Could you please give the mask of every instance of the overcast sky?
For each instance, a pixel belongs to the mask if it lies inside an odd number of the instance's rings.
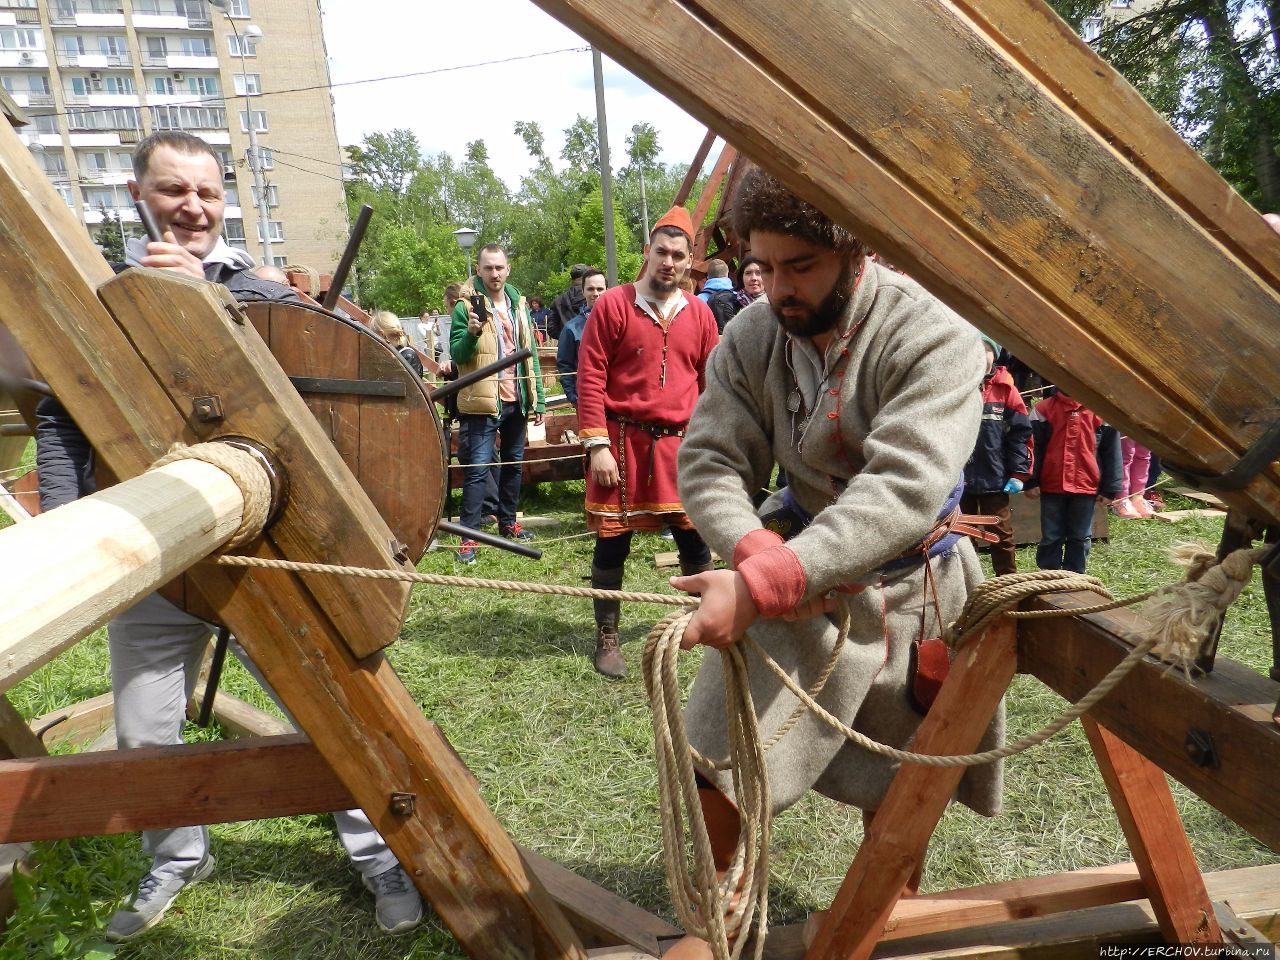
[[[517,120],[537,120],[546,136],[547,152],[558,164],[564,131],[579,113],[594,118],[595,109],[591,53],[585,50],[398,80],[338,87],[334,90],[338,135],[341,145],[357,143],[368,133],[402,127],[413,129],[427,154],[445,151],[460,159],[469,140],[484,139],[496,173],[514,188],[530,166],[529,156],[513,128]],[[333,83],[499,60],[574,47],[587,47],[586,42],[526,0],[321,0]],[[663,163],[690,163],[706,129],[675,105],[606,57],[604,63],[607,123],[614,171],[626,164],[625,141],[633,124],[646,120],[658,129]]]

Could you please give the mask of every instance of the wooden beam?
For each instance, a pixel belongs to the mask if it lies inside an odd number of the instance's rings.
[[[708,129],[673,200],[673,205],[680,206],[685,204],[701,172],[703,166],[717,137],[714,131]],[[649,237],[645,237],[645,242],[647,245]]]
[[[1149,903],[1141,900],[1022,920],[951,929],[881,945],[876,957],[912,960],[945,957],[949,960],[1082,960],[1098,956],[1100,942],[1147,943],[1158,940],[1161,934]],[[1280,864],[1216,872],[1204,876],[1212,900],[1229,902],[1238,915],[1252,923],[1273,940],[1280,936]],[[798,960],[805,954],[798,924],[771,928],[764,952],[765,960]]]
[[[326,812],[351,808],[352,796],[304,736],[294,734],[282,737],[81,754],[39,759],[0,760],[0,797],[6,798],[0,813],[0,842],[45,840],[133,832],[149,829],[278,817],[304,812]]]
[[[117,477],[136,476],[173,444],[237,434],[272,452],[289,476],[288,502],[268,536],[247,551],[273,557],[347,563],[380,569],[403,569],[392,557],[390,532],[258,336],[220,286],[135,268],[117,278],[12,131],[0,127],[0,316]],[[245,572],[207,566],[191,573],[201,593],[221,612],[255,662],[466,951],[477,957],[581,957],[576,936],[479,795],[472,778],[378,652],[360,657],[396,638],[406,605],[409,585],[266,571]],[[220,395],[223,419],[200,420],[192,408],[196,396]],[[114,315],[98,299],[98,289],[112,304]]]
[[[0,691],[7,690],[64,650],[228,540],[240,526],[245,500],[235,481],[221,469],[201,461],[187,460],[170,464],[0,531],[0,554],[14,559],[0,583]]]
[[[113,723],[114,701],[112,693],[106,693],[64,708],[51,711],[30,721],[29,725],[34,734],[44,742],[77,747],[92,741]]]
[[[1163,771],[1086,715],[1081,721],[1118,818],[1136,862],[1165,942],[1179,944],[1222,942],[1222,934]]]
[[[1280,369],[1267,361],[1280,347],[1280,332],[1272,321],[1280,299],[1280,243],[1258,215],[1133,93],[1118,74],[1061,24],[1040,0],[1001,0],[993,4],[936,0],[813,0],[799,17],[792,6],[764,0],[534,0],[540,6],[678,102],[807,199],[824,209],[1027,362],[1170,462],[1213,475],[1225,471],[1277,421]],[[1273,463],[1247,488],[1223,498],[1255,515],[1280,520],[1280,471]]]
[[[0,844],[16,839],[44,840],[345,810],[355,805],[351,795],[309,740],[293,733],[234,742],[207,743],[29,760],[0,761]],[[532,874],[537,876],[583,936],[597,944],[626,944],[656,954],[659,939],[680,935],[679,929],[526,847],[518,852]]]
[[[806,955],[807,960],[865,960],[871,955],[912,872],[922,862],[931,835],[964,773],[964,768],[903,764],[895,775],[826,918]],[[956,653],[948,676],[912,742],[913,751],[928,754],[958,754],[971,752],[979,743],[1012,678],[1016,664],[1016,632],[1014,622],[1001,617]]]
[[[288,735],[296,732],[288,722],[272,715],[220,689],[214,699],[213,716],[226,732],[235,737],[271,737]],[[197,712],[203,702],[205,690],[203,685],[198,685],[192,697],[192,704]]]
[[[1153,659],[1140,663],[1128,677],[1090,712],[1092,717],[1270,848],[1280,853],[1280,764],[1258,759],[1280,756],[1280,730],[1269,717],[1280,692],[1280,684],[1219,655],[1213,672],[1192,682]],[[1032,675],[1071,702],[1088,692],[1129,650],[1144,621],[1128,610],[1082,617],[1021,621],[1019,627],[1019,670]],[[1067,609],[1095,602],[1091,594],[1063,594],[1037,601],[1037,608]],[[1199,740],[1212,747],[1210,752],[1187,752]]]

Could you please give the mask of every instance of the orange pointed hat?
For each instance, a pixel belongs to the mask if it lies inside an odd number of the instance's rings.
[[[675,227],[683,232],[692,245],[694,233],[691,217],[687,209],[682,206],[676,205],[669,210],[654,224],[653,231],[661,227]]]

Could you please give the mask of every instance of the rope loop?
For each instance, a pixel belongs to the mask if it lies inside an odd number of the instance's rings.
[[[232,550],[247,544],[261,535],[271,510],[271,483],[262,462],[246,450],[227,443],[213,441],[191,445],[174,444],[165,455],[153,463],[150,469],[156,469],[177,461],[192,459],[202,461],[220,469],[230,477],[240,490],[244,503],[240,524],[229,540],[220,547],[218,553]]]

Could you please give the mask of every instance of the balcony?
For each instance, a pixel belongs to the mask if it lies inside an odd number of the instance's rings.
[[[30,93],[27,98],[28,102],[25,106],[34,107],[44,107],[53,106],[54,100],[52,93]]]
[[[48,70],[48,58],[47,53],[44,49],[26,50],[0,48],[0,68],[31,68],[43,70]]]
[[[110,54],[94,53],[72,53],[64,50],[57,53],[57,62],[60,67],[76,67],[92,70],[108,69],[115,67],[129,67],[133,64],[129,53]]]

